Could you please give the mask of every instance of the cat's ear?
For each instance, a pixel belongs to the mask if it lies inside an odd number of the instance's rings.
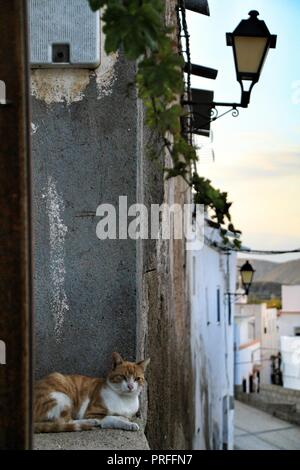
[[[137,363],[138,366],[142,367],[143,370],[146,371],[146,369],[150,362],[150,358],[148,358],[144,360]]]
[[[119,365],[123,363],[123,360],[120,354],[116,352],[114,352],[112,353],[113,369],[114,369]]]

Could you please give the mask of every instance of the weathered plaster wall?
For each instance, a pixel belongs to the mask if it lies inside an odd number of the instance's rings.
[[[154,257],[151,264],[145,265],[144,284],[145,303],[147,307],[148,325],[148,349],[151,359],[151,365],[148,376],[150,386],[148,396],[149,401],[148,420],[146,433],[152,449],[190,449],[192,444],[193,416],[193,382],[190,351],[190,325],[189,306],[187,297],[185,240],[177,240],[165,241],[159,240],[153,252]],[[183,204],[187,195],[183,180],[177,178],[165,184],[164,202],[171,204],[175,203]]]
[[[151,358],[151,363],[148,375],[149,386],[148,395],[149,406],[146,433],[151,449],[191,449],[194,424],[193,393],[193,373],[191,364],[190,343],[190,312],[189,307],[185,244],[185,240],[159,240],[144,243],[143,250],[143,305],[145,314],[148,319],[148,332],[146,344],[146,349]],[[182,178],[172,179],[163,183],[161,166],[149,162],[147,158],[144,158],[144,196],[147,203],[183,204],[190,202],[190,194]],[[176,25],[176,0],[168,0],[166,4],[166,18],[167,24]],[[166,155],[163,167],[171,165],[170,156]],[[145,175],[152,175],[152,185],[145,183],[149,178]]]
[[[150,447],[154,449],[184,449],[191,448],[193,421],[192,371],[190,357],[190,332],[188,300],[186,296],[187,289],[185,244],[185,240],[145,240],[138,243],[137,270],[138,313],[137,322],[137,354],[141,356],[150,356],[151,360],[147,376],[148,382],[148,418],[146,432]],[[183,204],[189,201],[190,194],[181,178],[164,181],[163,166],[172,164],[168,157],[163,161],[151,161],[145,151],[149,131],[144,127],[140,142],[142,150],[138,162],[138,172],[137,199],[148,207],[149,213],[151,204]],[[159,229],[161,238],[162,225]]]
[[[32,72],[33,149],[35,268],[36,373],[38,377],[54,370],[59,370],[66,373],[101,374],[109,367],[111,351],[117,350],[130,359],[136,358],[136,243],[129,240],[112,240],[100,241],[96,236],[96,226],[99,219],[95,217],[97,206],[101,203],[113,203],[117,208],[119,195],[127,195],[129,205],[136,202],[137,161],[139,126],[136,97],[134,87],[128,91],[128,84],[133,82],[135,71],[135,65],[126,61],[122,56],[107,56],[102,52],[102,62],[98,70],[36,70]]]

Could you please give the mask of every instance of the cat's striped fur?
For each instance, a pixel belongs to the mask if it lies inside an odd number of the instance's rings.
[[[35,389],[34,409],[35,423],[35,433],[66,432],[89,430],[95,427],[124,429],[134,431],[139,429],[138,425],[130,421],[137,413],[139,409],[139,396],[144,384],[144,375],[149,359],[135,363],[124,361],[118,353],[113,353],[113,366],[106,379],[100,379],[77,375],[63,375],[59,373],[54,373],[37,382]]]

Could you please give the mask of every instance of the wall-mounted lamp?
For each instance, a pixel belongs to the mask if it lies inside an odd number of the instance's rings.
[[[247,262],[240,268],[240,275],[242,284],[245,292],[242,295],[240,292],[234,293],[227,292],[226,295],[230,297],[232,296],[236,297],[244,295],[248,295],[253,281],[255,271],[249,261],[245,261]]]
[[[268,53],[271,48],[276,48],[277,36],[271,34],[264,21],[258,19],[259,13],[254,10],[249,12],[249,18],[246,20],[242,20],[233,33],[226,33],[227,45],[231,46],[233,50],[237,79],[240,84],[242,92],[240,103],[228,103],[211,101],[210,105],[211,115],[207,121],[202,121],[200,129],[193,124],[190,133],[199,133],[199,130],[206,129],[209,124],[217,119],[230,112],[236,117],[239,113],[237,108],[247,108],[250,102],[250,98],[253,87],[259,80]],[[184,101],[184,104],[191,105],[192,115],[194,112],[194,107],[198,108],[197,112],[199,117],[199,108],[203,105],[207,108],[208,102],[195,101],[193,96],[191,101]],[[190,66],[186,65],[184,70],[192,74],[201,75],[201,70],[194,64],[190,64]],[[227,107],[231,108],[219,116],[217,107]],[[211,74],[210,78],[216,79],[216,75]],[[248,81],[250,84],[247,90],[246,87]],[[193,95],[196,96],[195,89]]]
[[[276,48],[277,36],[271,34],[264,21],[258,19],[259,12],[255,10],[249,12],[250,19],[242,20],[233,33],[226,33],[227,45],[233,47],[234,58],[236,71],[237,79],[241,86],[242,92],[242,96],[240,106],[247,108],[250,101],[251,92],[255,84],[259,81],[262,69],[270,48]],[[245,90],[245,81],[250,81],[250,85],[249,90]]]
[[[253,281],[255,271],[249,261],[248,261],[240,268],[240,272],[242,284],[245,291],[245,295],[248,295],[251,286]]]
[[[255,271],[249,262],[248,260],[240,269],[240,275],[243,287],[245,292],[243,294],[240,292],[236,292],[232,293],[230,292],[226,292],[225,295],[228,299],[228,319],[230,326],[231,324],[231,319],[232,315],[231,310],[232,310],[231,305],[231,298],[237,299],[249,294],[250,288],[252,284]]]

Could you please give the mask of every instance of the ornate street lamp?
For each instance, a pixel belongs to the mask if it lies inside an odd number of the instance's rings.
[[[254,10],[249,13],[250,18],[246,20],[242,20],[233,33],[226,33],[227,45],[233,47],[234,58],[236,71],[237,79],[241,86],[242,92],[241,107],[247,107],[250,101],[251,92],[254,86],[259,80],[261,73],[264,64],[270,48],[276,48],[277,36],[271,34],[264,21],[258,19],[259,12]],[[250,81],[250,85],[249,90],[244,90],[244,81]]]
[[[246,20],[242,20],[233,33],[226,33],[227,45],[232,46],[233,50],[237,79],[240,84],[242,92],[240,103],[230,102],[214,102],[213,97],[210,103],[200,101],[201,97],[204,91],[200,89],[198,94],[196,89],[193,90],[192,100],[182,102],[191,106],[192,114],[193,115],[191,133],[202,135],[204,130],[209,133],[210,123],[223,116],[231,112],[234,117],[239,115],[238,108],[247,108],[250,102],[250,98],[253,87],[259,80],[268,53],[271,48],[276,48],[277,36],[271,34],[264,21],[258,19],[259,13],[254,10],[249,12],[249,18]],[[187,73],[199,75],[204,72],[194,64],[186,64],[185,69]],[[217,107],[227,107],[231,109],[219,115]],[[215,79],[217,75],[210,72],[209,77]],[[211,111],[209,117],[207,117],[207,109],[208,105]],[[205,77],[209,73],[205,71]],[[249,85],[247,88],[247,81]]]
[[[240,269],[241,280],[245,291],[245,295],[248,295],[249,293],[250,288],[252,284],[255,271],[249,262],[248,260]]]
[[[231,322],[231,300],[230,300],[232,297],[236,299],[237,298],[242,297],[249,294],[250,288],[252,284],[255,271],[249,262],[248,260],[240,269],[240,274],[243,287],[245,292],[244,293],[238,292],[227,292],[224,294],[228,297],[229,313],[229,322]]]

